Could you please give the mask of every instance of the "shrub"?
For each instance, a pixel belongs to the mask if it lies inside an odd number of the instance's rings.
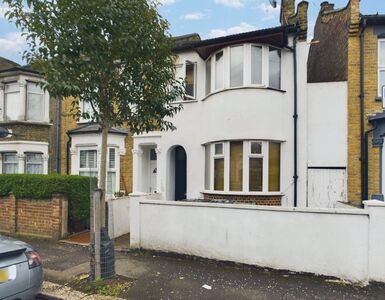
[[[0,197],[8,196],[12,192],[17,199],[25,198],[36,199],[49,199],[55,193],[62,193],[67,195],[68,199],[69,224],[79,222],[84,224],[88,224],[90,213],[90,193],[97,185],[97,179],[88,177],[71,175],[60,175],[56,174],[48,175],[16,174],[0,174]]]

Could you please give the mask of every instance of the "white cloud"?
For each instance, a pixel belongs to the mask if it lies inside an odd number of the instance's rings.
[[[27,46],[25,37],[21,35],[21,32],[9,32],[11,33],[7,33],[4,37],[0,37],[0,56],[6,57],[14,57],[25,50]]]
[[[263,21],[270,20],[277,18],[280,12],[280,5],[278,4],[276,8],[274,8],[269,4],[267,4],[263,2],[264,3],[259,4],[258,7],[258,8],[264,15],[262,19]]]
[[[225,6],[231,7],[238,8],[244,7],[244,4],[245,0],[215,0],[216,5],[217,4],[221,4]]]
[[[174,4],[175,2],[175,0],[158,0],[160,4],[165,5],[163,6]]]
[[[0,5],[0,20],[3,19],[5,19],[5,13],[8,11],[9,7],[7,4],[3,3],[1,4]]]
[[[193,13],[189,13],[181,17],[181,19],[185,20],[190,21],[200,20],[204,18],[206,16],[201,12],[191,12]]]
[[[207,36],[207,38],[212,38],[229,35],[236,34],[244,32],[252,31],[257,29],[258,28],[253,25],[249,24],[245,22],[241,22],[239,25],[225,29],[212,29]]]

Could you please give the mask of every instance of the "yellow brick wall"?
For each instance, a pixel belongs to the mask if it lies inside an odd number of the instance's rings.
[[[361,155],[360,140],[360,44],[359,33],[350,35],[348,42],[348,133],[348,198],[350,202],[357,205],[361,203],[361,172],[360,153]],[[368,115],[382,111],[382,106],[381,102],[376,102],[377,90],[377,36],[374,35],[373,28],[370,27],[366,29],[364,39],[364,59],[365,63],[364,76],[365,95],[364,104],[364,115],[365,131],[372,127],[368,122]],[[369,170],[368,168],[369,197],[374,194],[379,192],[379,149],[372,147],[370,134],[369,139]]]

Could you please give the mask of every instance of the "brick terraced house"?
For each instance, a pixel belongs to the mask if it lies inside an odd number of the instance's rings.
[[[313,107],[319,111],[319,115],[308,122],[316,123],[317,133],[324,138],[317,140],[316,136],[311,137],[310,147],[324,158],[309,165],[309,173],[313,172],[324,183],[324,187],[309,186],[309,193],[320,192],[312,197],[315,203],[323,201],[321,199],[329,189],[328,195],[336,201],[342,195],[346,196],[350,203],[360,205],[362,200],[374,198],[383,199],[384,176],[383,139],[385,132],[385,115],[383,111],[384,105],[383,101],[385,81],[385,15],[360,15],[360,0],[350,0],[346,6],[336,10],[333,4],[326,2],[322,3],[315,27],[314,38],[310,48],[308,63],[308,81],[309,107]]]

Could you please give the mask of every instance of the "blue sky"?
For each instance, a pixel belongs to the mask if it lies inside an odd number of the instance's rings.
[[[174,35],[181,35],[195,32],[200,34],[203,39],[242,32],[271,27],[279,25],[279,7],[273,9],[269,4],[269,0],[160,0],[163,4],[160,8],[160,12],[170,23],[170,32]],[[14,25],[5,20],[3,15],[6,10],[6,6],[0,1],[0,56],[22,63],[22,52],[26,46],[24,40]],[[382,0],[361,0],[361,10],[363,14],[385,13],[385,7]],[[325,0],[309,0],[309,16],[310,31],[311,33],[321,4]],[[335,0],[330,2],[335,3],[336,8],[345,6],[348,0]]]

